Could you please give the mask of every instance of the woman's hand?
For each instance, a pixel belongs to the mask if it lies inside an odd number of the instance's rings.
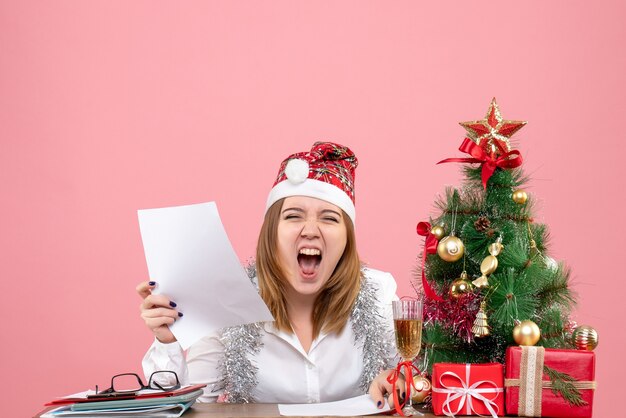
[[[389,404],[392,409],[395,407],[394,402],[394,398],[392,394],[393,389],[393,385],[387,380],[388,376],[396,371],[393,369],[389,369],[381,372],[372,382],[368,392],[376,404],[379,409],[383,408],[385,399],[385,395],[388,395],[388,400]],[[396,384],[396,390],[398,394],[398,398],[401,403],[406,396],[405,391],[405,380],[403,375],[399,374]]]
[[[147,326],[153,333],[158,340],[163,343],[171,343],[177,341],[176,337],[172,333],[168,326],[174,323],[178,318],[183,316],[183,314],[175,310],[176,304],[167,297],[163,295],[153,295],[152,290],[156,287],[156,282],[142,282],[136,288],[137,292],[144,299],[140,306],[141,316]]]

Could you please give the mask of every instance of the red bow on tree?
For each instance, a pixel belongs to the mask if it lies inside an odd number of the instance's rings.
[[[509,169],[519,167],[522,163],[522,157],[519,151],[515,150],[505,153],[497,158],[494,154],[487,153],[483,147],[477,144],[469,138],[465,138],[458,150],[471,155],[474,158],[452,158],[444,159],[436,164],[452,162],[471,163],[482,163],[482,169],[481,175],[483,187],[486,189],[488,180],[498,167],[505,169]]]
[[[423,252],[421,272],[422,278],[422,285],[426,297],[437,301],[443,301],[443,299],[431,288],[425,275],[425,263],[427,255],[436,253],[438,242],[437,238],[431,233],[431,225],[427,222],[419,222],[417,226],[417,233],[421,236],[425,236],[425,243]]]

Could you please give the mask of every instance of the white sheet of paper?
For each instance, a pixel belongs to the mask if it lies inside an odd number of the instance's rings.
[[[59,398],[75,398],[86,399],[88,395],[92,395],[96,393],[94,390],[90,389],[87,390],[82,392],[81,392],[61,397]]]
[[[361,396],[333,402],[305,404],[278,404],[279,411],[282,416],[354,416],[379,414],[391,410],[387,401],[382,409],[378,409],[375,404],[370,395],[361,395]]]
[[[215,202],[192,205],[141,210],[137,211],[150,280],[157,281],[156,294],[164,294],[177,303],[177,309],[185,314],[170,327],[184,350],[204,336],[224,327],[262,321],[273,321],[273,317],[255,289],[240,263],[224,230]]]

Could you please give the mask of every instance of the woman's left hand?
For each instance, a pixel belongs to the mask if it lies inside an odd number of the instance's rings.
[[[392,393],[393,389],[393,385],[387,380],[388,376],[396,371],[393,369],[388,369],[381,372],[372,382],[368,392],[376,404],[379,409],[383,408],[385,401],[384,395],[387,394],[390,407],[394,409],[394,403]],[[404,377],[401,373],[396,384],[396,390],[398,393],[398,399],[402,402],[406,395],[404,392],[405,390],[405,381]]]

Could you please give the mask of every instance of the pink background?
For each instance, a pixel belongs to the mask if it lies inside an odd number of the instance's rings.
[[[447,186],[461,183],[458,165],[435,166],[440,159],[456,156],[465,131],[456,122],[482,118],[492,97],[497,96],[504,118],[530,121],[516,136],[532,181],[527,189],[539,202],[537,220],[548,224],[552,234],[551,256],[569,263],[580,302],[574,318],[599,330],[595,417],[607,416],[623,371],[624,318],[615,309],[623,305],[623,200],[625,32],[623,2],[537,1],[533,2],[327,2],[169,2],[151,1],[3,1],[0,5],[0,259],[3,321],[0,347],[3,416],[28,416],[53,397],[102,385],[115,373],[140,370],[140,360],[152,337],[139,318],[135,284],[148,278],[135,210],[216,200],[235,249],[243,261],[253,255],[266,197],[281,160],[290,153],[307,149],[317,139],[333,140],[351,146],[360,159],[357,181],[358,236],[362,258],[375,267],[394,273],[403,295],[411,292],[409,281],[422,241],[415,233],[415,224],[432,213],[434,199]]]

